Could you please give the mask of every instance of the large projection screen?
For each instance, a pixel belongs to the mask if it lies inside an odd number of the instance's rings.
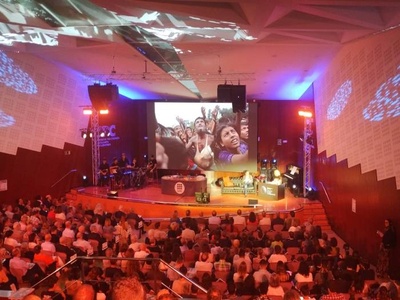
[[[231,103],[201,103],[155,102],[148,104],[148,130],[149,154],[155,154],[159,169],[214,171],[235,171],[240,172],[248,170],[254,173],[257,169],[257,105],[253,103],[248,103],[245,112],[233,113]]]

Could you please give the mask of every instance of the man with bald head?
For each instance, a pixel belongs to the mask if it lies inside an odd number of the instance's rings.
[[[49,233],[45,235],[45,240],[41,245],[41,249],[46,252],[52,255],[56,252],[56,248],[54,244],[51,241],[52,237],[50,233]]]
[[[125,277],[115,282],[115,283],[112,290],[112,297],[110,297],[114,300],[145,300],[146,298],[146,293],[142,285],[136,277]]]

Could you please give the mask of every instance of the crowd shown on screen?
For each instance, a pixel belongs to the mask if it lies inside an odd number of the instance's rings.
[[[217,104],[214,109],[209,111],[208,116],[205,107],[201,107],[201,115],[194,120],[185,120],[180,117],[176,117],[177,125],[171,127],[167,127],[162,124],[158,124],[158,128],[156,132],[156,143],[157,163],[163,168],[175,169],[208,170],[223,169],[228,168],[233,165],[244,165],[248,160],[248,140],[249,136],[248,117],[240,112],[234,113],[223,113]]]

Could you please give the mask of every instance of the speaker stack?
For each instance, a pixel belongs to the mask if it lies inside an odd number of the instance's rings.
[[[114,101],[118,100],[119,93],[117,85],[109,84],[103,85],[97,84],[92,85],[88,86],[88,89],[89,97],[92,103],[92,106],[98,111],[106,109],[108,109],[110,103]]]
[[[231,102],[232,104],[232,108],[233,112],[245,112],[246,108],[246,86],[244,85],[231,85],[226,84],[222,85],[218,85],[217,94],[218,103],[219,102]]]

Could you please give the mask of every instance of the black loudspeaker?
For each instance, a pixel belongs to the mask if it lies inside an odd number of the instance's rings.
[[[257,205],[258,203],[258,199],[249,199],[248,201],[248,205]]]
[[[118,86],[111,84],[102,85],[98,84],[93,84],[95,85],[88,86],[88,89],[89,97],[92,103],[92,105],[97,111],[101,110],[108,109],[110,103],[117,100],[119,95]]]
[[[228,85],[224,84],[226,85],[218,85],[217,94],[217,101],[220,102],[231,102],[231,89],[232,85]]]
[[[246,86],[244,85],[238,85],[236,86],[232,86],[232,93],[231,91],[232,99],[231,97],[232,102],[232,106],[233,112],[245,112],[246,108]]]
[[[231,102],[232,104],[232,108],[233,112],[240,112],[238,111],[244,112],[246,109],[246,86],[244,85],[229,85],[226,84],[222,85],[218,85],[217,94],[217,98],[218,102]]]

